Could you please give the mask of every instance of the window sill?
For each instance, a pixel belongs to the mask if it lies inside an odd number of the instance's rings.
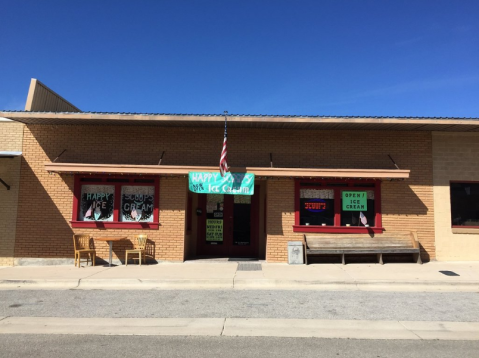
[[[479,234],[479,227],[477,226],[453,226],[452,229],[452,233],[455,234]]]
[[[301,225],[293,225],[293,232],[316,233],[337,233],[366,234],[373,233],[378,234],[382,234],[385,228],[379,227],[363,227],[365,226],[357,227],[343,227],[331,226]]]
[[[70,221],[72,228],[86,228],[109,229],[159,229],[159,223],[151,222],[113,222],[91,221]]]

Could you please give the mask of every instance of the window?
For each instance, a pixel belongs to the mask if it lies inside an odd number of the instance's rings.
[[[78,220],[83,221],[113,221],[114,211],[114,197],[115,187],[112,185],[82,185],[81,190],[80,207]]]
[[[454,182],[450,184],[451,210],[451,217],[452,227],[474,227],[479,228],[479,183]]]
[[[375,194],[374,190],[360,190],[355,187],[355,191],[343,190],[341,192],[341,226],[361,226],[362,222],[361,221],[360,213],[362,213],[366,218],[364,226],[374,227],[376,214],[375,205]]]
[[[320,225],[325,226],[330,225],[334,225],[334,218],[335,214],[334,209],[334,197],[335,191],[332,189],[308,189],[304,188],[300,190],[300,225]]]
[[[367,233],[372,232],[382,234],[380,204],[380,181],[374,180],[362,180],[324,181],[318,180],[305,182],[297,179],[295,203],[296,209],[294,232]]]
[[[120,221],[127,222],[153,222],[154,212],[154,197],[155,187],[143,185],[142,186],[134,185],[123,185],[121,188],[121,200]]]
[[[75,180],[75,190],[72,222],[72,227],[105,228],[132,228],[155,229],[159,228],[158,214],[159,182],[158,178],[114,176],[86,176],[76,175]]]

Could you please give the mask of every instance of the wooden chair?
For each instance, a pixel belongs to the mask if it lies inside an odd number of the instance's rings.
[[[75,255],[75,267],[78,262],[78,266],[80,269],[81,255],[83,253],[88,253],[87,260],[87,266],[90,258],[92,261],[92,266],[95,266],[95,262],[96,250],[91,247],[92,235],[73,235],[73,239]]]
[[[134,249],[130,250],[126,250],[125,266],[126,265],[127,267],[128,261],[128,255],[131,254],[139,254],[139,264],[141,267],[142,260],[142,256],[146,263],[146,246],[148,238],[148,236],[146,235],[136,235],[134,238],[135,242],[134,243]]]

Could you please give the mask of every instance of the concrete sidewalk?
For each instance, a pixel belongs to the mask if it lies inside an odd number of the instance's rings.
[[[274,289],[356,291],[401,291],[424,292],[479,292],[479,262],[430,262],[422,265],[412,264],[350,264],[346,265],[334,264],[293,265],[258,262],[244,262],[250,264],[261,264],[261,270],[253,271],[238,270],[239,262],[199,261],[180,263],[164,263],[139,266],[135,265],[110,267],[106,266],[87,267],[59,266],[30,266],[6,267],[0,268],[0,289],[143,289]],[[458,275],[448,276],[451,272]]]

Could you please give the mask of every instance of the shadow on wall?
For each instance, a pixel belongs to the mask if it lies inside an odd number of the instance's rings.
[[[101,126],[61,126],[29,125],[27,129],[43,150],[50,161],[54,160],[65,148],[66,150],[56,162],[65,163],[118,164],[157,165],[163,152],[166,152],[162,161],[162,165],[216,165],[222,143],[223,133],[221,128],[212,128],[208,131],[202,130],[197,133],[195,128],[171,128],[157,127]],[[204,139],[195,143],[191,142],[192,138],[197,138],[198,136]],[[193,156],[191,151],[202,154]]]
[[[381,189],[381,210],[383,215],[426,215],[429,210],[422,200],[411,188],[407,181],[402,182],[383,182]],[[432,199],[432,187],[429,194]],[[431,188],[428,186],[424,186],[424,189]]]
[[[422,216],[427,215],[429,210],[422,200],[411,188],[406,182],[395,182],[383,184],[381,190],[381,211],[383,215],[407,215]],[[267,215],[269,216],[268,231],[268,235],[284,235],[283,228],[281,224],[285,218],[287,221],[289,216],[291,221],[294,225],[294,199],[287,197],[284,201],[291,201],[290,205],[287,205],[287,210],[280,210],[285,208],[286,203],[282,204],[282,209],[277,206],[269,205]],[[430,194],[432,197],[432,189]]]
[[[64,216],[45,189],[43,185],[39,180],[26,160],[22,157],[20,187],[18,199],[18,205],[15,250],[15,258],[73,258],[74,254],[74,250],[72,237],[73,233],[72,229]],[[73,176],[70,180],[65,182],[66,187],[59,189],[54,189],[55,192],[61,191],[63,195],[67,195],[73,198]],[[71,213],[70,200],[68,203],[63,202],[61,203],[66,206],[61,209],[68,215]],[[50,179],[50,185],[55,186]],[[49,176],[46,172],[41,175]]]
[[[65,175],[60,176],[56,175],[52,176],[45,173],[38,174],[46,184],[51,195],[56,195],[57,205],[26,161],[22,159],[22,168],[20,189],[18,201],[17,232],[15,246],[15,258],[66,259],[74,259],[73,234],[98,234],[102,232],[106,233],[106,229],[99,227],[95,229],[72,229],[69,222],[71,218],[73,199],[74,176]],[[99,243],[93,240],[92,245],[97,251],[96,263],[101,264],[108,264],[108,244],[104,242]],[[113,252],[124,264],[125,250],[133,248],[133,243],[129,240],[113,243]],[[156,249],[155,242],[149,239],[146,248],[147,262],[156,262],[155,257]]]

